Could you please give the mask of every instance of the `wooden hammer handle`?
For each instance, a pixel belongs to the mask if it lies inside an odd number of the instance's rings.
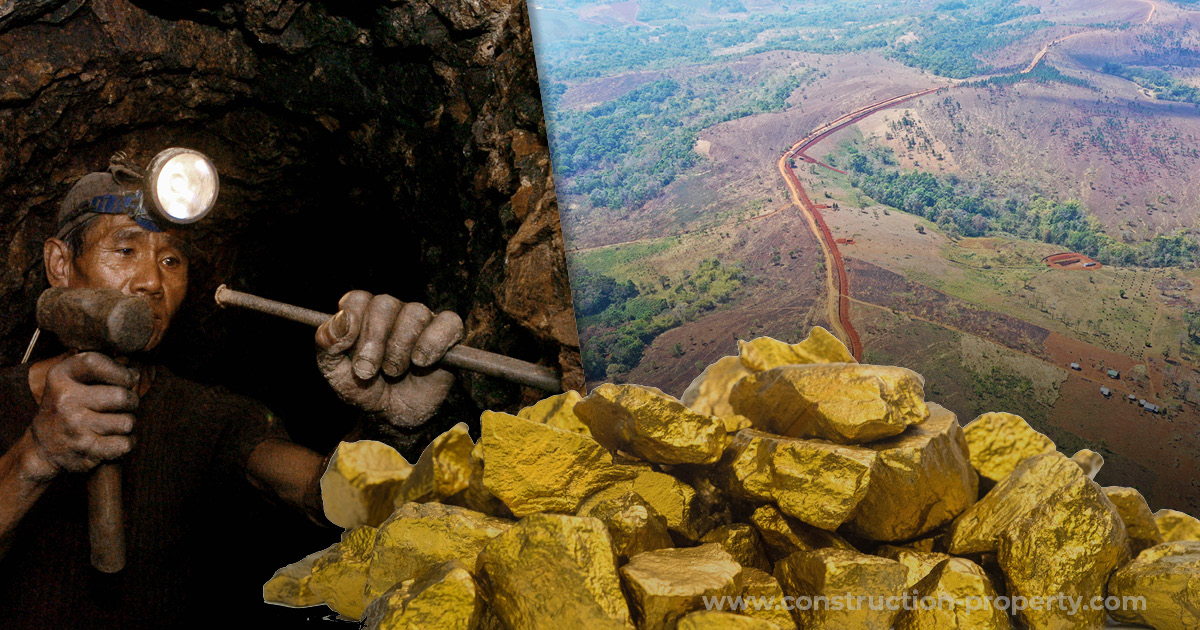
[[[122,479],[120,463],[104,463],[93,470],[88,480],[88,498],[89,532],[91,551],[91,563],[98,570],[105,573],[116,573],[124,568],[126,560],[126,543],[125,539],[121,483]]]

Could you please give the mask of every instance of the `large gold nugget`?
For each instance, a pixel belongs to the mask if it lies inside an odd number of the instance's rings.
[[[964,435],[969,449],[971,462],[981,477],[992,482],[998,482],[1008,475],[1018,464],[1032,456],[1056,451],[1055,445],[1049,438],[1033,429],[1021,416],[1000,412],[981,414],[964,427]]]
[[[824,548],[837,548],[847,550],[855,550],[851,545],[835,533],[818,528],[785,516],[773,505],[764,505],[756,509],[750,516],[750,521],[760,533],[772,559],[777,560],[799,551],[808,551]]]
[[[1104,460],[1100,454],[1088,449],[1081,449],[1071,456],[1072,461],[1076,462],[1090,479],[1094,479],[1103,466]]]
[[[625,563],[633,556],[643,552],[672,547],[673,542],[669,534],[666,520],[648,503],[639,495],[631,491],[623,495],[598,502],[587,507],[586,511],[581,511],[577,516],[594,517],[602,521],[607,527],[620,564]]]
[[[367,603],[364,597],[368,566],[377,533],[376,528],[364,526],[347,532],[330,553],[321,556],[315,561],[309,584],[311,591],[335,611],[345,617],[356,620],[361,616]]]
[[[263,587],[264,602],[291,607],[309,607],[321,604],[323,600],[312,592],[309,585],[316,560],[336,550],[336,544],[326,549],[313,553],[299,561],[280,568]]]
[[[890,611],[886,600],[892,597],[895,604],[904,588],[907,571],[900,562],[847,550],[827,548],[793,554],[776,563],[774,574],[788,595],[797,599],[793,615],[798,625],[806,630],[888,630],[897,614],[899,605]]]
[[[701,538],[701,542],[708,543],[719,543],[742,567],[759,569],[763,571],[769,571],[771,567],[760,536],[753,526],[743,523],[736,523],[715,528]]]
[[[483,484],[484,468],[483,451],[480,444],[476,444],[471,453],[469,461],[470,471],[467,488],[460,497],[462,505],[472,510],[492,516],[510,519],[513,515],[506,505],[498,498],[493,495]]]
[[[908,572],[905,588],[911,590],[912,586],[923,579],[940,563],[951,558],[948,554],[933,552],[920,551],[908,548],[887,545],[883,545],[876,549],[874,555],[898,561],[905,566]]]
[[[970,462],[966,443],[954,414],[939,405],[929,403],[930,417],[897,436],[865,445],[878,453],[866,493],[847,523],[847,532],[872,540],[883,541],[908,540],[922,535],[948,522],[976,502],[978,495],[978,477]]]
[[[607,529],[599,519],[551,514],[535,514],[527,517],[488,544],[478,558],[477,573],[484,586],[494,611],[510,630],[564,630],[569,629],[632,630],[628,606],[622,593]]]
[[[795,623],[790,612],[786,610],[784,603],[785,594],[776,578],[766,571],[744,566],[742,574],[742,589],[743,607],[739,612],[745,615],[772,622],[781,628],[794,629]]]
[[[590,435],[590,430],[577,415],[574,410],[575,406],[582,400],[582,396],[575,390],[569,390],[564,393],[548,397],[531,406],[523,408],[517,413],[518,417],[569,431]]]
[[[930,415],[923,399],[923,379],[919,374],[901,367],[835,363],[829,364],[781,366],[743,378],[734,387],[730,400],[734,412],[747,417],[758,428],[771,433],[801,438],[820,438],[843,444],[858,444],[897,435],[910,425],[924,421]]]
[[[674,630],[679,618],[691,611],[704,608],[705,602],[738,595],[742,589],[740,579],[742,568],[719,544],[712,543],[693,548],[664,549],[642,553],[632,558],[620,571],[643,630]]]
[[[636,476],[632,479],[613,484],[598,491],[584,500],[578,508],[578,513],[586,512],[597,503],[621,496],[628,492],[635,492],[665,518],[669,529],[689,540],[696,541],[710,528],[710,522],[702,500],[694,488],[672,476],[647,467],[623,465],[617,467]]]
[[[783,513],[815,526],[830,530],[835,529],[848,519],[867,493],[877,455],[868,448],[832,444],[822,441],[782,437],[746,428],[735,434],[718,468],[717,477],[727,484],[729,491],[737,497],[764,502],[774,502]]]
[[[726,442],[725,424],[715,417],[694,412],[675,399],[654,388],[634,385],[617,385],[605,383],[599,386],[575,407],[575,413],[587,424],[596,440],[611,451],[622,450],[647,461],[663,464],[711,464],[719,458]]]
[[[677,626],[678,630],[781,630],[781,626],[762,619],[725,612],[704,610],[693,612],[680,619]]]
[[[1145,550],[1138,557],[1115,572],[1108,583],[1108,596],[1117,598],[1117,606],[1109,608],[1109,614],[1118,621],[1150,626],[1158,630],[1194,630],[1200,627],[1200,541],[1167,542]],[[1133,598],[1144,598],[1144,609],[1140,601]]]
[[[1113,571],[1130,559],[1125,527],[1116,509],[1099,488],[1070,459],[1062,458],[1074,470],[1075,480],[1035,507],[999,535],[997,561],[1005,577],[1008,595],[1044,599],[1067,597],[1086,602],[1104,597],[1106,581]],[[1032,630],[1055,628],[1099,628],[1104,626],[1105,611],[1081,608],[1075,615],[1056,606],[1039,608],[1030,606],[1016,612],[1017,617]]]
[[[841,341],[822,327],[813,327],[806,339],[798,344],[790,344],[767,337],[761,337],[748,342],[739,340],[739,359],[745,368],[753,372],[759,372],[785,365],[832,363],[857,363],[851,353]]]
[[[481,418],[482,432],[480,451],[484,465],[483,486],[503,502],[518,517],[541,512],[574,513],[584,498],[615,482],[631,478],[637,473],[629,468],[614,465],[611,453],[587,436],[497,412],[484,411]]]
[[[680,398],[680,402],[697,413],[724,418],[735,415],[729,402],[729,397],[734,385],[743,377],[754,373],[743,366],[741,359],[737,356],[726,356],[708,366],[685,390]]]
[[[1103,492],[1116,508],[1125,525],[1129,540],[1131,554],[1135,556],[1148,547],[1152,547],[1164,542],[1148,505],[1146,501],[1138,491],[1132,488],[1115,486],[1103,487]]]
[[[390,515],[401,486],[410,475],[412,467],[404,457],[389,445],[377,441],[364,440],[353,442],[343,442],[338,445],[320,481],[320,486],[324,512],[329,521],[345,529],[351,529],[364,525],[377,526]]]
[[[1187,541],[1200,540],[1200,520],[1185,513],[1169,509],[1161,509],[1154,513],[1155,522],[1164,542]]]
[[[993,605],[997,596],[997,591],[985,571],[975,563],[963,558],[948,558],[932,569],[928,576],[907,590],[911,596],[906,607],[900,612],[895,621],[895,630],[1010,630],[1012,625],[1006,612]]]
[[[408,630],[412,628],[427,628],[441,630],[476,630],[483,615],[484,604],[467,566],[456,560],[439,565],[415,580],[408,580],[394,587],[368,605],[363,615],[362,630]]]
[[[508,529],[512,524],[508,521],[494,518],[460,507],[431,503],[421,504],[411,503],[400,506],[380,527],[378,536],[372,552],[366,591],[368,599],[374,599],[398,583],[415,578],[438,565],[451,560],[459,560],[473,567],[477,556],[488,542]]]
[[[1060,489],[1085,479],[1081,470],[1075,463],[1060,453],[1054,452],[1026,458],[990,491],[953,521],[949,528],[946,544],[948,553],[955,555],[993,553],[997,550],[998,536],[1023,520],[1032,509],[1050,499]]]
[[[470,455],[474,446],[465,423],[458,423],[448,431],[433,439],[422,453],[395,499],[396,506],[409,502],[441,501],[456,495],[468,487],[471,467]]]

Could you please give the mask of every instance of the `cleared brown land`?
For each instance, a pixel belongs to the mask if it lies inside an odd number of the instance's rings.
[[[909,280],[898,274],[878,266],[853,258],[846,258],[846,267],[851,276],[851,285],[854,289],[854,299],[875,304],[914,315],[923,319],[939,323],[1025,353],[1046,358],[1043,345],[1050,331],[1010,316],[978,309],[936,290]]]
[[[1196,474],[1196,454],[1200,452],[1200,437],[1195,417],[1150,414],[1115,394],[1107,399],[1099,394],[1100,383],[1073,375],[1062,386],[1060,400],[1048,418],[1049,425],[1041,428],[1063,448],[1064,433],[1076,436],[1081,446],[1100,452],[1107,460],[1096,481],[1105,485],[1131,485],[1140,489],[1154,508],[1168,507],[1178,509],[1200,504],[1200,478]]]
[[[724,356],[736,353],[736,341],[764,335],[795,342],[805,338],[811,325],[830,326],[823,318],[824,309],[823,276],[815,275],[814,270],[821,259],[821,251],[796,209],[790,209],[763,220],[740,226],[730,241],[747,275],[759,278],[759,282],[743,284],[743,295],[734,304],[704,315],[695,321],[663,333],[646,350],[643,360],[628,376],[628,381],[657,387],[677,396],[707,365]],[[778,264],[771,262],[778,252]]]
[[[633,72],[609,77],[605,77],[573,85],[564,92],[561,99],[561,106],[567,109],[589,109],[605,102],[619,97],[643,85],[662,79],[665,75],[659,72]]]
[[[1061,253],[1048,256],[1043,259],[1046,264],[1053,269],[1074,270],[1099,270],[1103,265],[1091,258],[1081,254],[1071,253]]]

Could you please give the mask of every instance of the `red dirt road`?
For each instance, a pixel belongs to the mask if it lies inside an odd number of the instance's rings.
[[[851,352],[856,359],[861,359],[863,350],[861,341],[849,318],[850,297],[848,279],[843,258],[818,205],[813,203],[789,164],[792,158],[819,165],[842,174],[846,172],[823,163],[805,153],[808,148],[835,132],[876,112],[943,89],[938,86],[890,98],[855,110],[820,126],[785,152],[778,162],[778,166],[797,206],[803,211],[822,247],[826,261],[827,285],[829,292],[829,318],[837,332],[848,342]]]

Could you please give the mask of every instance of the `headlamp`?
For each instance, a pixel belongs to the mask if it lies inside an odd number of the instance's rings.
[[[145,174],[129,165],[115,167],[127,177],[143,180],[138,184],[129,186],[118,184],[99,184],[104,193],[85,197],[85,212],[106,214],[126,214],[148,231],[159,232],[168,224],[191,224],[203,218],[215,206],[219,185],[216,169],[204,154],[190,149],[176,147],[164,150],[155,156]],[[80,215],[60,228],[60,235],[86,221],[86,215]],[[116,182],[114,178],[104,182]]]
[[[169,148],[156,155],[151,162],[146,177],[146,195],[151,200],[150,208],[158,217],[172,223],[187,224],[200,220],[214,207],[217,198],[219,185],[217,171],[207,156],[197,151],[184,148]]]

